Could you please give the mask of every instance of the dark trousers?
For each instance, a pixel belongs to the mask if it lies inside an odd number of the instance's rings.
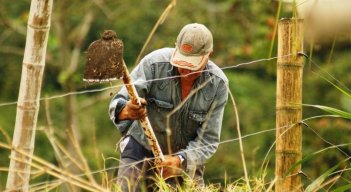
[[[159,178],[158,173],[152,161],[147,159],[153,157],[153,154],[147,150],[141,145],[132,137],[130,137],[128,142],[124,148],[121,153],[121,158],[119,166],[117,181],[118,186],[121,187],[123,192],[146,191],[157,191],[157,181]],[[203,186],[203,166],[199,166],[196,170],[193,177],[198,185]],[[165,182],[171,187],[182,186],[183,180],[180,176],[176,178],[169,179]]]

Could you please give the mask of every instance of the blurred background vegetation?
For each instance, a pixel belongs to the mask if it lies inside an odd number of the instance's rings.
[[[126,63],[132,69],[147,37],[158,19],[170,1],[162,0],[71,0],[54,1],[52,21],[49,37],[43,86],[41,94],[42,98],[56,96],[71,92],[102,88],[111,84],[91,85],[82,81],[83,68],[85,61],[85,52],[90,43],[100,37],[103,30],[113,29],[124,42]],[[300,8],[315,0],[292,2],[288,1],[254,0],[178,0],[175,7],[170,11],[165,20],[158,28],[142,55],[161,47],[173,47],[178,33],[182,26],[188,23],[196,22],[205,24],[212,31],[214,39],[214,53],[211,59],[221,67],[234,66],[240,63],[276,56],[276,45],[275,30],[276,18],[306,15]],[[113,167],[107,173],[114,176],[118,163],[119,152],[115,150],[120,135],[109,119],[107,112],[110,96],[119,90],[117,86],[110,89],[93,93],[75,94],[41,101],[37,128],[35,154],[54,164],[58,163],[47,136],[48,132],[68,148],[72,148],[71,142],[67,137],[67,132],[73,133],[80,145],[92,171]],[[243,139],[248,171],[251,179],[265,174],[267,183],[274,178],[274,148],[269,151],[275,140],[275,59],[235,68],[224,69],[226,74],[239,111],[240,125],[243,136],[264,131],[260,134],[250,136]],[[347,87],[351,85],[351,51],[351,32],[329,31],[323,34],[324,30],[312,28],[314,19],[307,24],[312,32],[322,32],[310,37],[307,33],[305,51],[315,63],[305,60],[303,103],[325,105],[351,112],[351,101],[321,77],[334,81],[336,79]],[[0,103],[14,102],[17,100],[26,35],[26,28],[30,4],[30,0],[20,0],[14,1],[0,0]],[[233,104],[229,101],[226,109],[222,131],[222,141],[229,141],[220,145],[217,153],[206,165],[205,181],[209,183],[221,183],[234,181],[244,177],[237,135]],[[305,122],[310,126],[303,129],[303,154],[309,154],[334,144],[348,143],[351,132],[350,122],[340,118],[319,118]],[[302,166],[302,170],[305,174],[302,178],[305,185],[345,158],[345,154],[336,149],[330,149],[305,162]],[[16,113],[16,104],[0,106],[0,141],[7,143],[12,137]],[[0,149],[0,168],[8,168],[8,150]],[[317,109],[304,107],[304,118],[320,115],[325,113]],[[350,174],[346,171],[337,185],[343,185],[351,180]],[[0,171],[0,190],[4,189],[7,172]],[[46,174],[33,178],[32,183],[51,179]],[[269,162],[267,169],[260,170],[266,155]],[[350,156],[351,146],[340,148]],[[95,173],[96,178],[101,178],[101,173]],[[331,11],[325,14],[332,15],[336,12]],[[121,84],[114,82],[110,86]]]

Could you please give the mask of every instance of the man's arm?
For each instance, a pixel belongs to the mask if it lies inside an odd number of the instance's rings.
[[[121,133],[124,134],[126,133],[134,120],[140,119],[141,116],[146,115],[146,111],[144,105],[140,106],[132,104],[129,100],[128,92],[124,86],[114,97],[111,101],[109,107],[109,112],[110,118]],[[141,98],[145,97],[150,87],[151,82],[146,81],[152,78],[151,69],[147,66],[149,65],[147,57],[145,57],[136,68],[132,71],[131,76],[132,81],[138,93]],[[140,99],[142,104],[146,104],[146,101],[144,99]]]

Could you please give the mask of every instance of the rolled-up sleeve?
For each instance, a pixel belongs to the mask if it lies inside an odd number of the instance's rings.
[[[125,134],[126,133],[133,122],[132,120],[118,120],[118,114],[122,111],[126,104],[129,99],[129,95],[124,85],[121,90],[114,96],[109,105],[109,114],[110,118],[114,124],[121,133],[121,134]],[[139,97],[145,97],[149,89],[149,84],[151,83],[147,81],[152,78],[151,67],[150,68],[151,63],[149,62],[148,57],[145,57],[140,63],[131,73],[131,80],[133,83],[138,93]]]
[[[207,114],[206,120],[201,128],[197,130],[197,135],[196,139],[188,143],[187,147],[177,153],[185,157],[186,161],[184,167],[185,171],[190,175],[194,174],[195,170],[197,166],[202,165],[215,153],[218,147],[220,140],[220,136],[221,130],[224,111],[228,98],[228,92],[226,82],[222,82],[217,89],[216,96],[209,111]]]
[[[119,121],[117,117],[118,115],[122,110],[125,107],[127,100],[122,98],[118,98],[118,93],[115,98],[110,102],[109,109],[109,114],[110,118],[114,124],[121,133],[123,135],[125,134],[132,123],[134,121],[129,120],[125,120]]]

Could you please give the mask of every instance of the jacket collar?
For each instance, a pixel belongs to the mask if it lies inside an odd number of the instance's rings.
[[[204,83],[209,79],[210,79],[210,82],[207,83],[213,84],[214,82],[212,78],[212,76],[210,72],[209,73],[209,69],[208,65],[206,65],[203,71],[200,76],[194,81],[195,87],[201,86]],[[167,75],[168,77],[172,77],[179,76],[180,75],[177,69],[177,68],[170,64],[167,70]],[[179,78],[173,78],[171,79],[163,80],[161,84],[160,83],[159,88],[163,89],[164,87],[168,85],[170,81],[174,81],[177,86],[180,81],[179,82]]]

